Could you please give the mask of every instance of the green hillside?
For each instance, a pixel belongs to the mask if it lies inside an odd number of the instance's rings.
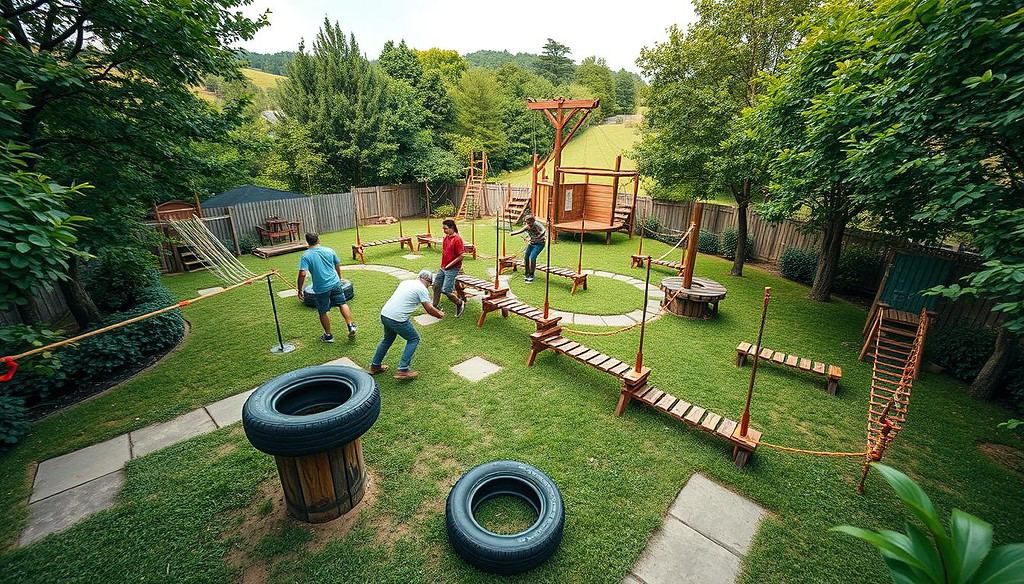
[[[243,68],[242,71],[245,76],[257,87],[264,90],[274,89],[279,81],[285,79],[286,77],[250,68]]]
[[[627,157],[626,153],[631,149],[639,137],[638,128],[621,125],[597,125],[589,128],[573,138],[563,151],[562,158],[562,166],[586,166],[604,168],[613,168],[616,155],[623,155],[622,169],[631,170],[636,168],[635,162]],[[518,185],[529,185],[531,181],[531,173],[530,166],[522,169],[496,177],[497,182],[511,182]],[[538,152],[542,157],[549,151],[550,145],[538,145]],[[603,177],[595,177],[594,182],[610,183],[611,179]],[[551,172],[552,164],[549,162],[547,171]]]

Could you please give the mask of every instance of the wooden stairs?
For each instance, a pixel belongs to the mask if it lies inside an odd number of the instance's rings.
[[[463,195],[458,209],[455,216],[455,221],[462,221],[468,219],[476,219],[482,216],[486,211],[485,183],[488,170],[487,155],[484,151],[478,159],[475,153],[471,153],[467,171]]]
[[[631,239],[633,233],[634,215],[634,209],[631,201],[617,203],[615,208],[613,222],[617,223],[621,222],[622,224],[620,231],[627,233]]]
[[[908,361],[915,340],[920,332],[922,317],[912,313],[894,309],[881,302],[865,330],[865,341],[858,358],[863,361],[869,358],[874,362],[880,362],[885,366],[893,363],[902,364]],[[919,371],[919,363],[917,363],[911,375],[915,380]],[[925,331],[927,327],[927,318],[924,318]],[[927,312],[921,313],[927,317]]]
[[[520,224],[525,217],[530,204],[530,196],[528,192],[521,194],[513,194],[506,203],[502,213],[502,220],[509,226]]]
[[[190,272],[207,269],[207,267],[200,258],[197,257],[187,245],[178,245],[176,247],[177,253],[186,272]]]

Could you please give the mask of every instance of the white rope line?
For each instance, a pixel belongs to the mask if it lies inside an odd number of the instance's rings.
[[[204,265],[221,280],[230,283],[238,283],[251,278],[256,275],[238,261],[216,236],[212,233],[200,219],[194,215],[191,219],[172,221],[172,225],[182,241]]]
[[[691,225],[675,245],[659,257],[655,259],[659,260],[663,259],[679,247],[683,242],[687,240],[691,233],[693,229],[692,223]]]

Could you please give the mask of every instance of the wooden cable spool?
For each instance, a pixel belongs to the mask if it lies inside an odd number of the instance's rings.
[[[705,278],[693,277],[689,288],[683,288],[683,277],[668,277],[661,280],[660,289],[666,294],[662,305],[666,310],[676,315],[691,318],[707,319],[715,317],[718,312],[718,302],[726,297],[726,288],[718,282]]]
[[[285,497],[287,514],[300,521],[312,523],[323,523],[337,518],[351,510],[361,501],[367,487],[367,475],[362,451],[361,438],[356,439],[342,446],[314,454],[298,457],[274,456]]]

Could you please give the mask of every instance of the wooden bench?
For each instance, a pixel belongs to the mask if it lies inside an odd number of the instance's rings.
[[[746,436],[739,436],[739,426],[737,422],[676,397],[646,383],[651,369],[644,367],[638,372],[633,364],[627,363],[561,336],[561,327],[554,327],[531,334],[531,350],[527,365],[532,366],[538,354],[546,348],[570,357],[579,362],[619,379],[621,383],[620,397],[615,412],[617,416],[621,416],[629,402],[634,399],[661,412],[665,413],[686,424],[729,442],[733,447],[733,457],[737,467],[742,468],[756,449],[762,433],[749,427]]]
[[[434,246],[441,246],[443,242],[443,237],[435,236],[431,234],[416,234],[417,246],[417,250],[425,245],[432,250]],[[474,244],[464,242],[464,253],[470,254],[475,259],[477,259],[477,251]]]
[[[545,264],[537,264],[536,271],[545,272],[553,275],[571,279],[573,283],[571,293],[574,294],[578,287],[582,286],[585,291],[587,288],[587,273],[578,273],[574,270],[566,268],[556,267],[549,267]],[[504,272],[507,268],[516,271],[518,267],[525,267],[525,260],[512,256],[504,256],[499,259],[499,271]]]
[[[352,245],[352,260],[359,258],[360,262],[365,264],[365,257],[364,253],[366,248],[397,243],[399,243],[401,250],[408,246],[411,253],[415,250],[411,238],[407,236],[402,236],[394,238],[371,241]]]
[[[668,267],[676,271],[678,275],[682,275],[684,270],[684,266],[682,262],[662,259],[651,258],[651,264]],[[633,254],[635,255],[631,255],[631,268],[644,268],[644,263],[647,259],[647,256]]]
[[[760,356],[761,362],[768,362],[786,366],[806,372],[812,372],[826,377],[827,381],[826,390],[831,395],[835,395],[837,391],[839,382],[842,377],[842,370],[839,366],[826,364],[779,351],[774,351],[762,346]],[[736,348],[736,363],[738,367],[742,367],[746,360],[747,356],[753,356],[757,348],[746,342],[741,342]]]

